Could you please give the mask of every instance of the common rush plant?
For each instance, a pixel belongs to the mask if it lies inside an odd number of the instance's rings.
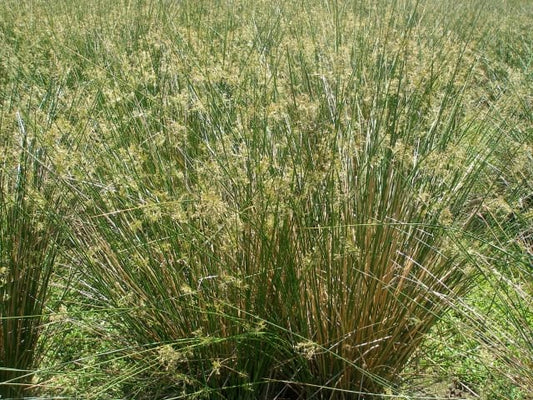
[[[528,145],[527,106],[510,113],[513,103],[528,104],[527,90],[515,97],[508,88],[531,87],[527,76],[527,42],[512,63],[526,69],[502,74],[498,50],[485,39],[501,34],[496,23],[507,12],[495,6],[481,8],[479,2],[451,6],[440,2],[388,1],[315,1],[275,4],[265,1],[160,1],[110,4],[57,2],[46,6],[27,3],[20,13],[6,1],[3,28],[6,55],[0,65],[9,73],[9,82],[26,81],[39,92],[52,87],[58,98],[37,131],[54,164],[54,172],[77,216],[69,220],[71,236],[66,252],[79,272],[78,299],[91,310],[88,329],[116,350],[76,360],[107,377],[110,354],[127,365],[96,390],[87,391],[87,398],[103,398],[122,389],[126,398],[281,398],[350,399],[395,392],[399,372],[417,355],[416,349],[447,310],[467,311],[465,295],[483,271],[474,251],[488,250],[475,241],[492,228],[482,218],[509,194],[509,187],[518,188],[523,164],[509,157],[512,149]],[[102,325],[94,323],[94,310],[102,310]],[[18,102],[42,109],[22,95]],[[76,379],[65,375],[65,386]],[[30,41],[24,31],[36,32]]]
[[[287,9],[266,7],[267,13],[260,18],[252,12],[252,25],[238,24],[250,46],[247,65],[233,52],[243,49],[238,39],[219,48],[225,53],[197,53],[190,64],[185,57],[224,37],[202,33],[206,22],[218,19],[224,8],[209,8],[204,21],[197,8],[186,4],[188,28],[166,49],[148,46],[145,57],[160,64],[142,77],[147,86],[128,99],[103,98],[108,133],[105,157],[97,161],[92,181],[81,190],[91,199],[85,219],[77,224],[78,262],[88,267],[84,280],[96,300],[119,310],[117,326],[126,344],[154,349],[138,374],[157,385],[159,395],[249,398],[295,397],[352,398],[361,393],[377,393],[394,380],[432,326],[471,284],[471,272],[454,248],[458,229],[468,222],[468,212],[492,145],[492,133],[485,121],[464,116],[462,98],[471,72],[470,43],[449,44],[453,57],[441,50],[451,37],[437,33],[430,48],[413,40],[424,32],[416,8],[386,7],[384,16],[373,10],[350,21],[347,10],[334,3],[309,9],[311,40],[304,41],[284,23],[294,17]],[[175,93],[175,112],[171,117],[159,99],[146,90],[157,82]],[[169,54],[181,55],[188,73],[176,76],[163,74]],[[482,152],[470,142],[482,134],[485,148]],[[396,23],[398,13],[410,23]],[[117,90],[130,83],[116,80]],[[222,14],[230,25],[236,17]],[[335,35],[321,38],[331,28]]]
[[[8,129],[6,125],[11,126],[4,114],[0,126],[1,137],[0,194],[0,398],[21,398],[28,393],[34,372],[38,365],[43,343],[39,341],[44,310],[50,280],[53,270],[61,224],[57,221],[55,213],[59,203],[55,190],[57,186],[50,183],[48,165],[45,154],[28,132],[20,113],[16,113],[16,120],[15,138],[11,138],[6,135]]]

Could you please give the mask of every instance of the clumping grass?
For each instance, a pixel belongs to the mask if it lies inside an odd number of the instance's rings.
[[[53,270],[61,224],[57,220],[54,213],[59,204],[56,191],[57,187],[49,182],[46,156],[28,132],[21,115],[17,113],[17,128],[11,130],[15,132],[15,138],[1,137],[0,193],[0,387],[0,398],[20,398],[26,393],[42,352],[42,344],[39,340],[41,325],[50,278]]]
[[[269,2],[265,1],[125,1],[107,4],[61,0],[50,4],[27,2],[16,8],[10,0],[1,6],[0,89],[4,95],[1,130],[8,165],[16,165],[12,153],[44,175],[23,175],[37,185],[19,206],[29,220],[13,215],[3,226],[2,239],[19,240],[18,227],[32,233],[35,224],[47,234],[28,235],[43,241],[38,309],[24,315],[42,315],[48,281],[71,287],[58,314],[52,314],[47,335],[63,351],[49,351],[34,382],[44,388],[42,394],[85,398],[356,399],[390,397],[448,396],[424,381],[423,396],[416,386],[420,376],[432,374],[432,381],[458,382],[455,388],[483,398],[528,398],[532,386],[531,249],[531,62],[530,6],[524,1],[448,3],[410,0]],[[47,191],[41,187],[57,189],[70,211],[55,220],[34,205]],[[20,109],[28,110],[35,138],[20,145],[10,139]],[[55,254],[55,233],[59,226],[68,226],[68,239],[62,245],[56,275],[50,276]],[[3,194],[16,193],[5,179]],[[8,166],[1,177],[16,176]],[[40,319],[29,319],[37,330]]]

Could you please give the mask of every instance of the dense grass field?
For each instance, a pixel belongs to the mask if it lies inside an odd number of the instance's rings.
[[[0,1],[0,399],[387,399],[533,399],[533,3],[528,0],[298,0],[290,1],[240,0],[26,0]]]

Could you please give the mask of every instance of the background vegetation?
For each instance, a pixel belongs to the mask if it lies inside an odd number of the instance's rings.
[[[116,399],[302,399],[439,398],[533,399],[533,269],[532,265],[533,147],[533,5],[526,1],[307,0],[288,2],[236,0],[54,1],[6,1],[0,3],[0,397]]]

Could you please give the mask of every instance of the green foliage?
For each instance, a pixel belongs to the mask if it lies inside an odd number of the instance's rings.
[[[400,396],[401,371],[414,371],[418,357],[424,373],[435,372],[438,378],[453,376],[477,394],[503,398],[512,390],[529,396],[531,343],[531,164],[531,5],[524,1],[450,3],[412,0],[271,2],[242,0],[79,2],[64,0],[49,3],[4,1],[0,6],[0,129],[5,160],[2,172],[2,241],[2,257],[26,231],[28,249],[38,248],[41,284],[35,297],[40,308],[24,315],[42,315],[59,227],[69,224],[69,240],[63,245],[54,285],[72,287],[67,310],[53,312],[47,333],[61,350],[47,352],[38,377],[50,394],[88,398],[302,398],[347,399],[382,393]],[[12,123],[23,127],[21,109],[36,139],[24,138],[22,146],[12,141]],[[60,218],[46,211],[60,198],[70,209]],[[18,196],[17,171],[29,183]],[[482,391],[490,379],[494,388]],[[37,333],[40,318],[32,319]]]
[[[53,270],[61,224],[54,213],[59,203],[55,190],[56,186],[49,182],[47,161],[42,149],[37,147],[34,140],[28,134],[21,116],[17,113],[19,131],[15,135],[15,140],[2,134],[0,176],[0,383],[0,397],[6,398],[23,396],[30,382],[41,352],[39,341],[42,317],[50,279]]]

